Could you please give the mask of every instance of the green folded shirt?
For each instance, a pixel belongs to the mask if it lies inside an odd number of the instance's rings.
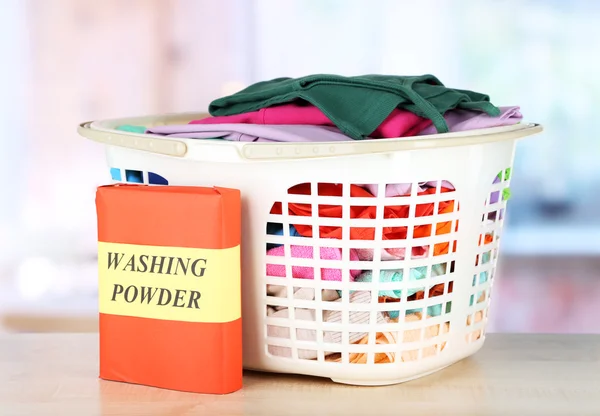
[[[235,94],[214,100],[209,107],[210,114],[214,116],[235,115],[297,100],[304,100],[316,106],[345,134],[355,139],[362,139],[372,133],[390,114],[396,108],[405,109],[417,115],[431,120],[439,133],[449,132],[443,114],[450,109],[457,108],[484,112],[492,116],[500,116],[500,110],[491,103],[487,95],[465,90],[446,88],[434,75],[409,76],[369,75],[346,77],[334,75],[312,75],[296,79],[288,78],[279,78],[254,84]]]

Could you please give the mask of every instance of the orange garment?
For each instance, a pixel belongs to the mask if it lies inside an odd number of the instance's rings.
[[[486,233],[484,239],[484,246],[493,242],[493,234],[489,233]],[[478,245],[481,246],[481,243],[482,235],[480,235]]]
[[[408,218],[409,212],[409,205],[401,205],[403,201],[399,198],[396,206],[386,206],[384,210],[384,218],[388,219],[403,218]],[[350,219],[376,219],[376,206],[350,206]],[[350,240],[375,240],[375,227],[350,227]],[[407,226],[399,227],[383,227],[383,240],[402,240],[407,238]],[[323,218],[342,218],[342,205],[319,205],[318,217]],[[312,208],[311,204],[291,203],[287,205],[289,215],[302,216],[312,216]],[[342,196],[342,184],[319,184],[319,196]],[[342,228],[337,226],[319,226],[320,238],[342,239]],[[358,198],[375,198],[372,194],[365,189],[356,185],[351,185],[350,189],[351,197]],[[417,204],[415,214],[418,217],[433,215],[434,203]],[[432,224],[415,226],[413,238],[431,237]],[[288,194],[311,195],[311,186],[308,182],[291,187]],[[439,202],[438,214],[454,212],[454,200]],[[302,237],[312,237],[312,225],[295,224],[294,227]],[[451,221],[436,224],[436,235],[449,234],[451,230]],[[441,243],[434,246],[434,256],[449,253],[449,243]],[[281,215],[282,211],[281,203],[277,202],[272,207],[271,214]],[[418,195],[436,194],[436,188],[431,188],[418,193]],[[441,187],[441,192],[452,192],[453,189]]]
[[[442,324],[427,326],[424,332],[424,338],[425,340],[434,338],[449,332],[449,322],[445,322]],[[421,341],[421,328],[404,331],[402,341],[404,343],[411,343]],[[402,361],[414,361],[418,360],[418,349],[404,350],[401,356]],[[437,355],[438,345],[432,345],[427,347],[423,348],[422,354],[422,358],[424,358]],[[422,318],[422,314],[418,312],[407,315],[405,321],[410,322],[420,321]],[[446,341],[442,341],[439,346],[441,352],[446,347]],[[431,317],[426,316],[426,319]]]
[[[378,332],[376,335],[376,339],[375,343],[379,345],[384,344],[397,344],[396,334],[391,332]],[[396,352],[382,352],[380,353],[375,353],[374,359],[374,363],[377,364],[394,363]],[[349,353],[349,363],[354,364],[367,364],[368,353]],[[342,362],[341,354],[336,354],[334,355],[325,357],[325,361],[334,362]],[[369,336],[368,334],[352,345],[363,345],[368,344]]]
[[[470,333],[465,336],[467,343],[472,342],[474,342],[480,339],[483,334],[483,330],[481,328],[477,330]],[[474,316],[473,320],[473,324],[480,322],[483,318],[483,311],[478,311]],[[473,325],[472,324],[472,319],[470,314],[467,318],[467,326]]]
[[[425,328],[424,339],[430,339],[449,332],[449,323],[446,322],[440,325],[432,325]],[[377,345],[398,343],[398,333],[392,332],[377,332],[375,342]],[[404,331],[400,342],[405,343],[413,343],[421,340],[421,328]],[[375,364],[395,363],[396,356],[396,352],[389,352],[381,352],[375,353],[374,360]],[[349,363],[363,364],[367,364],[367,353],[349,353]],[[401,354],[401,361],[413,361],[418,360],[418,350],[404,350]],[[438,345],[432,345],[423,349],[422,358],[436,355],[437,351]],[[422,320],[422,313],[417,313],[406,315],[405,322],[413,322]],[[342,361],[340,353],[336,355],[325,357],[325,361],[338,362]],[[352,345],[363,345],[368,344],[369,335],[367,335]],[[445,341],[440,344],[440,351],[446,347]]]

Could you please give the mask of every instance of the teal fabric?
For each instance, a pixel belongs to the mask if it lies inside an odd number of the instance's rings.
[[[447,88],[434,75],[410,76],[368,75],[345,77],[336,75],[318,74],[295,79],[291,78],[279,78],[254,84],[235,94],[214,100],[209,107],[210,115],[221,116],[239,114],[294,101],[303,100],[318,107],[341,131],[352,138],[360,140],[372,133],[390,114],[396,108],[405,109],[417,115],[431,120],[439,133],[449,132],[443,114],[448,110],[458,108],[484,112],[492,116],[500,116],[500,110],[491,103],[487,95],[471,91]]]
[[[380,270],[380,282],[384,283],[393,282],[401,282],[403,279],[403,269],[398,270]],[[410,281],[421,280],[427,277],[427,267],[424,266],[410,269]],[[356,277],[355,282],[372,282],[373,274],[372,276],[372,271],[366,271]],[[395,298],[401,298],[401,290],[380,290],[379,296],[385,296]],[[445,267],[439,264],[432,266],[432,276],[439,276],[445,274]],[[419,291],[415,287],[408,290],[407,298],[411,296]]]
[[[427,307],[427,315],[433,317],[441,315],[442,311],[442,304],[438,304],[431,306]],[[390,318],[395,319],[399,318],[399,311],[390,311],[389,314]],[[411,309],[406,311],[407,315],[415,313],[419,313],[423,311],[420,309]]]
[[[403,278],[403,270],[380,270],[380,282],[401,282]],[[410,275],[409,279],[412,281],[417,280],[421,280],[427,277],[427,267],[419,267],[410,269]],[[380,290],[379,296],[385,296],[395,298],[401,298],[401,290]],[[430,316],[437,316],[441,315],[442,305],[440,304],[427,307],[427,314]],[[372,282],[373,275],[371,271],[365,271],[354,280],[358,282]],[[440,264],[432,266],[432,276],[439,276],[445,274],[445,266]],[[399,317],[399,311],[389,311],[388,314],[390,318],[395,319]],[[409,288],[407,294],[407,298],[418,292],[419,289],[415,288]],[[406,311],[407,314],[421,312],[421,309],[411,309]]]
[[[484,272],[480,272],[479,277],[479,282],[478,284],[480,285],[488,281],[488,272],[486,271],[482,271]],[[477,275],[474,275],[473,278],[472,282],[472,286],[475,287],[477,284]],[[485,257],[485,252],[484,255]]]
[[[122,126],[117,126],[116,129],[117,130],[135,133],[143,134],[145,133],[147,129],[143,126],[127,125],[120,125]]]

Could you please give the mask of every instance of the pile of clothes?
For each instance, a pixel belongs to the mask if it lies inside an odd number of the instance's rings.
[[[376,254],[381,261],[405,260],[406,248],[383,248],[380,253],[375,253],[373,249],[353,248],[349,249],[349,257],[351,261],[371,262]],[[432,245],[418,245],[410,248],[409,258],[415,259],[448,254],[455,249],[448,241]],[[429,224],[415,226],[412,237],[416,239],[451,233],[452,221],[443,221],[435,225]],[[437,192],[446,193],[454,192],[454,186],[445,180],[437,189],[437,182],[428,182],[420,183],[416,195],[429,195]],[[401,240],[407,239],[407,226],[383,227],[381,239],[398,241],[398,245],[403,245]],[[376,206],[351,206],[350,211],[350,219],[376,219]],[[375,240],[375,229],[370,227],[350,228],[350,239],[355,240],[358,248],[361,240]],[[409,218],[409,205],[387,206],[384,211],[384,219]],[[290,247],[291,258],[313,259],[313,248],[311,244],[303,245],[298,244]],[[310,204],[296,203],[288,203],[288,215],[312,217],[312,208]],[[319,205],[317,217],[322,218],[342,218],[342,206]],[[313,236],[313,229],[311,225],[291,224],[289,228],[289,236],[309,238]],[[342,239],[342,227],[322,225],[319,228],[320,239]],[[340,248],[332,247],[320,247],[319,259],[342,261],[342,252]],[[380,282],[399,282],[403,280],[403,269],[397,270],[380,270]],[[411,195],[411,185],[399,184],[386,187],[386,195],[391,197]],[[314,279],[313,267],[291,266],[292,278],[305,279]],[[319,194],[330,196],[341,195],[342,185],[322,182],[319,186]],[[332,268],[322,268],[320,279],[326,281],[343,281],[341,269]],[[373,278],[371,270],[349,270],[349,281],[370,282]],[[351,197],[373,198],[377,195],[368,191],[370,186],[350,185]],[[382,290],[379,295],[379,302],[398,302],[401,297],[401,290],[389,291]],[[267,276],[286,277],[286,269],[284,265],[267,263]],[[424,280],[427,276],[427,267],[410,268],[409,281]],[[417,204],[415,215],[420,217],[433,215],[434,203]],[[439,203],[437,214],[453,213],[456,201],[449,199]],[[310,184],[305,183],[289,188],[288,193],[294,195],[310,195]],[[275,244],[267,244],[267,256],[284,256],[284,246]],[[283,235],[283,223],[267,223],[267,235]],[[431,272],[432,276],[446,275],[447,263],[433,265]],[[437,284],[430,289],[429,297],[444,295],[444,284]],[[409,290],[408,300],[423,299],[423,291]],[[441,304],[428,308],[428,314],[436,316],[441,314]],[[280,203],[275,203],[269,213],[277,215],[282,213]],[[398,317],[398,311],[392,311],[387,314],[394,319]],[[451,285],[448,290],[453,290]]]
[[[334,75],[312,75],[296,79],[279,78],[254,84],[235,94],[214,100],[208,108],[212,117],[191,121],[187,124],[148,127],[141,127],[145,133],[184,138],[215,139],[250,142],[327,142],[419,136],[517,124],[523,119],[518,106],[496,107],[490,101],[487,95],[471,91],[448,88],[432,75],[411,76],[368,75],[349,77]]]
[[[495,107],[487,95],[467,90],[448,88],[432,75],[412,76],[367,75],[351,77],[332,75],[312,75],[296,79],[280,78],[254,84],[235,94],[214,100],[209,107],[210,117],[191,121],[187,124],[156,126],[119,126],[121,130],[172,137],[250,142],[334,142],[356,140],[377,140],[402,137],[421,137],[433,134],[512,125],[522,121],[519,106]],[[441,256],[457,250],[450,241],[436,244],[407,248],[386,248],[375,254],[372,249],[350,249],[350,260],[368,262],[376,258],[387,261]],[[399,311],[378,312],[377,323],[396,322],[401,319],[411,322],[448,313],[450,305],[442,306],[441,302],[425,309],[409,309],[400,317]],[[447,181],[418,183],[417,195],[449,193],[449,199],[436,205],[438,216],[458,210],[451,195],[455,187]],[[288,203],[288,215],[327,218],[342,218],[342,206],[319,205],[318,213],[313,213],[311,204]],[[342,281],[371,282],[374,277],[370,270],[350,270],[348,277],[342,276],[342,270],[322,268],[320,279],[326,281]],[[291,266],[292,276],[286,276],[286,266],[267,262],[267,276],[300,279],[315,279],[313,267]],[[451,262],[439,262],[428,271],[426,266],[411,269],[407,280],[416,281],[453,272]],[[324,322],[342,323],[340,312],[295,308],[295,320],[315,321],[319,312]],[[381,332],[376,335],[376,344],[392,344],[420,340],[421,329],[402,333]],[[440,223],[420,225],[414,228],[413,239],[451,233],[452,220]],[[434,297],[452,292],[452,282],[430,286],[426,297],[424,288],[409,290],[406,295],[408,301]],[[377,353],[375,359],[376,363],[417,360],[417,351],[406,351],[397,358],[395,353]],[[385,198],[411,195],[413,184],[392,184],[385,187]],[[313,238],[312,225],[285,224],[290,237]],[[351,197],[377,197],[377,187],[370,185],[351,185]],[[382,238],[386,240],[402,240],[407,238],[407,227],[384,227]],[[350,240],[375,240],[374,227],[350,229]],[[313,258],[313,244],[289,246],[292,258]],[[375,206],[357,206],[350,209],[351,218],[376,218]],[[342,229],[338,226],[318,226],[319,238],[342,239]],[[409,206],[385,207],[384,218],[408,218]],[[317,249],[322,260],[342,260],[342,249],[323,247]],[[404,270],[381,270],[379,278],[381,282],[401,282]],[[380,303],[401,302],[401,290],[382,290],[378,297]],[[341,184],[319,184],[319,195],[338,196],[342,194]],[[290,327],[268,325],[269,338],[290,338]],[[351,291],[349,303],[371,303],[370,291]],[[450,330],[447,323],[427,327],[425,338],[436,337]],[[350,324],[369,323],[370,312],[350,311]],[[317,342],[316,330],[297,329],[296,340]],[[311,288],[297,288],[293,295],[295,299],[315,300],[315,291]],[[267,316],[289,318],[288,307],[268,306]],[[336,290],[324,290],[319,295],[323,301],[341,302],[341,293]],[[288,297],[285,286],[267,285],[267,295],[273,297]],[[432,216],[435,204],[418,204],[415,216]],[[302,183],[290,189],[289,194],[310,195],[311,183]],[[267,245],[267,256],[284,256],[284,246],[272,243]],[[270,354],[291,358],[290,349],[269,344]],[[368,344],[369,333],[350,333],[350,343]],[[267,235],[284,235],[284,224],[268,223]],[[324,338],[325,343],[342,343],[341,333],[325,331]],[[444,341],[421,352],[423,357],[434,355],[446,346]],[[299,350],[299,359],[317,359],[317,351]],[[350,354],[350,362],[366,363],[366,354]],[[274,203],[270,214],[282,214],[282,204]],[[327,361],[340,361],[340,354],[326,354]],[[484,317],[480,312],[469,319],[478,322]],[[484,236],[483,244],[492,243],[493,235]],[[481,261],[490,262],[489,254],[483,254]],[[477,302],[485,301],[485,293],[480,293]],[[480,275],[480,281],[488,281],[486,272]],[[497,220],[488,216],[487,222]]]
[[[289,224],[289,235],[297,240],[289,247],[291,277],[286,274],[286,266],[273,262],[268,259],[285,256],[285,248],[282,244],[268,243],[266,273],[270,277],[301,279],[315,279],[314,267],[295,265],[294,259],[312,259],[315,255],[322,260],[332,260],[331,268],[319,268],[321,281],[336,281],[369,282],[373,281],[373,272],[369,270],[349,270],[345,277],[339,265],[342,258],[342,249],[335,247],[314,247],[309,239],[304,246],[298,237],[310,239],[313,235],[313,226],[302,224]],[[372,249],[349,248],[349,257],[351,261],[369,262],[374,260],[389,261],[443,256],[456,250],[454,244],[449,241],[435,244],[411,247],[407,255],[407,248],[383,248],[379,254]],[[415,282],[452,273],[453,262],[441,261],[432,265],[429,272],[426,266],[410,268],[408,279],[411,286],[428,286],[427,295],[425,287],[407,289],[406,298],[408,302],[432,298],[453,292],[453,282],[419,285]],[[448,194],[448,199],[437,204],[437,214],[441,216],[453,212],[458,206],[452,196],[455,187],[447,181],[435,182],[424,182],[417,184],[417,195]],[[406,322],[413,322],[450,312],[451,302],[444,303],[433,300],[426,310],[407,307],[402,317]],[[321,295],[322,302],[342,302],[342,291],[326,289],[319,295],[314,288],[296,288],[293,295],[294,299],[310,301]],[[295,308],[294,320],[317,321],[317,313],[322,313],[322,321],[326,323],[342,323],[341,313],[336,311]],[[395,344],[398,339],[405,343],[420,341],[421,329],[411,329],[402,333],[390,332],[377,333],[375,343],[380,344]],[[414,226],[413,239],[452,233],[452,221],[443,221],[435,223]],[[382,231],[382,240],[397,240],[400,246],[407,237],[407,227],[384,227]],[[295,217],[313,217],[312,204],[289,202],[287,206],[289,215]],[[363,205],[350,207],[350,219],[363,218],[376,219],[376,206]],[[402,282],[404,278],[404,269],[391,270],[382,265],[379,274],[380,282]],[[375,240],[374,228],[350,228],[350,238],[360,247],[360,240]],[[374,198],[378,194],[372,185],[350,185],[351,197]],[[342,206],[318,205],[318,212],[313,215],[321,218],[342,218]],[[411,184],[386,185],[386,196],[391,198],[411,195],[412,189]],[[396,303],[402,300],[402,289],[380,291],[377,298],[379,303]],[[319,225],[319,236],[323,239],[342,239],[342,229],[338,226]],[[383,219],[398,218],[408,218],[408,205],[385,207]],[[349,304],[367,304],[372,302],[370,291],[357,290],[349,292]],[[426,326],[424,339],[434,338],[449,331],[449,321],[441,324]],[[319,183],[318,189],[319,195],[342,196],[342,184]],[[376,324],[398,322],[401,317],[399,309],[377,313]],[[349,324],[368,324],[370,320],[370,311],[354,311],[350,306]],[[267,325],[267,335],[271,338],[290,338],[288,327]],[[267,306],[267,316],[286,319],[290,317],[288,308],[284,306]],[[316,331],[309,329],[296,329],[296,340],[317,342]],[[415,212],[416,217],[431,216],[435,208],[435,203],[417,204]],[[290,188],[288,192],[293,201],[293,195],[310,195],[311,187],[307,182]],[[267,285],[267,296],[287,298],[287,290],[285,286]],[[369,333],[350,332],[349,342],[353,344],[368,344]],[[269,344],[268,349],[272,355],[291,358],[291,349]],[[324,331],[323,341],[330,344],[342,342],[341,332]],[[435,355],[445,347],[445,341],[423,349],[421,358]],[[267,235],[284,235],[283,223],[267,223]],[[377,353],[375,359],[377,363],[395,362],[396,353]],[[300,349],[297,354],[300,359],[318,359],[316,350]],[[411,350],[402,352],[398,358],[405,361],[418,359],[418,351]],[[490,263],[491,251],[486,251],[475,259],[476,265]],[[359,363],[366,362],[367,353],[350,354],[349,361]],[[479,311],[474,315],[469,316],[467,326],[483,320],[483,312]],[[493,233],[488,233],[480,237],[479,246],[493,243]],[[488,272],[483,270],[474,286],[488,282]],[[269,213],[276,215],[282,215],[282,205],[276,202]],[[324,354],[326,360],[339,361],[342,357],[334,352]],[[485,291],[480,291],[477,295],[477,304],[487,300]],[[482,333],[480,329],[470,338],[469,343],[479,339]],[[497,203],[500,195],[490,194],[490,203]],[[496,221],[492,216],[488,216],[486,223]],[[500,181],[500,173],[494,182]]]
[[[294,265],[294,259],[312,259],[316,252],[319,259],[333,261],[331,268],[319,268],[321,281],[336,281],[369,282],[373,281],[373,272],[369,270],[349,270],[345,277],[339,265],[342,258],[342,249],[335,247],[314,247],[309,240],[304,246],[298,237],[310,239],[313,235],[312,225],[289,224],[289,236],[295,237],[298,242],[290,246],[291,276],[286,275],[286,265],[270,262],[269,258],[285,256],[284,245],[273,243],[267,244],[266,276],[299,279],[315,279],[314,267]],[[371,262],[376,255],[382,261],[405,260],[407,248],[383,248],[379,254],[372,249],[349,248],[349,257],[351,261]],[[455,202],[451,197],[454,187],[448,181],[442,181],[439,186],[437,182],[418,183],[417,194],[449,193],[448,200],[438,203],[438,215],[454,212]],[[441,262],[432,265],[430,272],[426,266],[409,269],[410,286],[414,286],[416,281],[443,276],[452,272],[453,262]],[[450,313],[451,303],[433,301],[424,314],[421,308],[413,309],[407,308],[402,316],[406,323]],[[449,241],[435,244],[410,247],[408,256],[412,259],[442,256],[456,250],[456,246]],[[426,291],[425,287],[408,289],[405,297],[408,302],[432,298],[453,292],[453,281],[433,285]],[[324,302],[342,302],[342,291],[324,289],[320,295],[312,288],[295,288],[293,298],[300,300],[315,300],[316,295]],[[342,323],[341,313],[336,311],[295,308],[294,320],[317,321],[317,313],[322,313],[322,321],[328,323]],[[435,223],[414,226],[413,235],[415,239],[451,233],[452,220]],[[383,240],[398,240],[399,246],[407,237],[407,227],[383,227],[382,236]],[[350,238],[360,247],[360,240],[375,240],[374,228],[350,228]],[[402,282],[404,278],[404,269],[384,269],[379,270],[380,282]],[[350,210],[350,218],[376,218],[376,206],[353,206]],[[296,217],[313,216],[311,204],[288,203],[288,214]],[[402,301],[402,289],[380,291],[377,298],[379,303],[394,303]],[[318,218],[342,218],[342,206],[319,205]],[[319,229],[320,238],[328,239],[342,239],[342,227],[321,225]],[[402,318],[399,310],[377,312],[376,324],[397,322]],[[409,206],[395,206],[384,209],[384,218],[408,218]],[[428,326],[425,330],[425,339],[434,338],[449,331],[449,322]],[[371,292],[358,290],[349,292],[349,304],[371,303]],[[349,324],[368,324],[370,320],[370,311],[353,311],[350,306]],[[386,189],[386,195],[393,197],[411,195],[411,184],[398,184]],[[290,338],[288,327],[268,325],[266,334],[271,338]],[[343,185],[319,183],[319,195],[341,195]],[[267,316],[286,319],[290,317],[288,308],[284,306],[267,306]],[[350,185],[351,196],[375,198],[376,193],[369,193],[369,185]],[[317,342],[316,331],[309,329],[296,329],[296,340]],[[376,344],[390,343],[395,345],[399,333],[383,332],[376,335]],[[421,329],[412,329],[400,334],[401,342],[408,343],[420,340]],[[287,290],[285,286],[267,285],[267,296],[287,298]],[[424,203],[416,208],[415,216],[431,216],[435,207],[434,203]],[[350,332],[349,342],[355,344],[367,344],[369,333]],[[291,358],[290,348],[269,345],[268,350],[272,355]],[[294,195],[310,195],[310,184],[304,183],[290,188],[288,193]],[[445,341],[423,349],[421,358],[434,355],[445,347]],[[282,223],[267,223],[267,235],[284,235]],[[324,331],[324,343],[342,343],[341,333]],[[302,349],[297,351],[299,359],[317,359],[317,350]],[[392,353],[380,353],[374,358],[377,363],[394,362],[396,355]],[[403,361],[418,359],[418,351],[410,350],[399,355]],[[350,361],[358,363],[366,362],[367,354],[350,354]],[[335,352],[325,353],[326,360],[340,360],[341,356]],[[281,203],[272,205],[271,214],[282,214]],[[490,244],[493,239],[492,234],[487,234],[481,243]],[[482,263],[490,262],[490,255],[486,253],[482,255]],[[481,272],[480,283],[487,281],[487,272]],[[482,319],[483,315],[480,311],[474,318],[476,323]],[[480,293],[478,302],[485,301],[485,293]]]

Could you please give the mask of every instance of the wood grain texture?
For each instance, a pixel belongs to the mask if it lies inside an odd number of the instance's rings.
[[[4,416],[23,415],[230,415],[416,415],[600,415],[600,335],[518,335],[496,334],[489,335],[484,348],[474,356],[433,375],[404,384],[384,387],[358,387],[338,385],[326,379],[298,376],[246,372],[242,391],[229,395],[219,396],[184,393],[98,379],[98,339],[96,334],[0,334],[0,414]]]

